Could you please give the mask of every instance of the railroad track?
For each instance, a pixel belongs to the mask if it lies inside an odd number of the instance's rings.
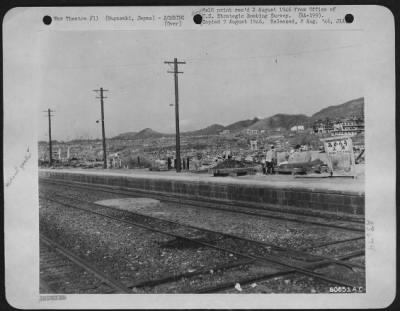
[[[272,219],[276,219],[305,224],[309,224],[362,233],[365,234],[365,221],[363,218],[350,216],[338,215],[331,213],[319,213],[316,215],[311,214],[306,216],[301,214],[291,214],[296,212],[294,211],[287,212],[284,210],[278,210],[274,207],[268,206],[262,208],[252,207],[244,207],[236,206],[233,201],[228,204],[219,202],[208,202],[184,198],[171,196],[154,192],[116,186],[101,185],[97,184],[96,185],[85,183],[70,181],[66,182],[62,180],[46,178],[40,178],[40,181],[50,184],[67,186],[97,192],[104,192],[126,196],[141,196],[145,193],[146,197],[157,199],[163,202],[182,204],[211,209],[216,210],[228,211],[234,213],[255,216]]]
[[[162,228],[166,226],[169,232],[173,232],[175,228],[186,228],[198,239],[203,239],[205,234],[205,238],[213,242],[221,242],[225,245],[230,242],[234,242],[232,248],[240,248],[245,250],[245,252],[262,256],[263,253],[279,253],[279,257],[286,257],[290,259],[298,260],[306,262],[314,262],[322,260],[331,260],[332,264],[337,264],[353,268],[357,268],[364,269],[364,267],[359,265],[342,262],[333,258],[318,255],[314,255],[303,251],[287,248],[270,243],[258,241],[214,230],[207,229],[182,223],[175,221],[168,220],[131,211],[127,212],[111,206],[106,206],[89,201],[78,199],[77,198],[63,195],[53,195],[53,197],[43,196],[41,197],[47,200],[70,207],[77,208],[81,208],[67,203],[60,200],[74,201],[80,204],[84,204],[89,206],[93,206],[96,212],[100,210],[107,214],[112,209],[111,217],[119,217],[124,220],[131,220],[155,228]],[[338,244],[363,239],[363,236],[344,240],[336,241],[310,247],[312,249],[324,246]],[[364,252],[359,251],[360,254]],[[54,198],[59,198],[58,200]]]
[[[58,204],[90,213],[120,222],[163,234],[181,240],[216,249],[220,251],[232,253],[243,259],[250,261],[254,261],[277,265],[282,268],[280,272],[258,276],[257,279],[266,279],[280,275],[286,275],[294,273],[298,273],[309,276],[334,284],[341,286],[354,287],[358,285],[356,284],[319,274],[313,271],[318,268],[324,267],[335,264],[342,265],[351,268],[363,269],[363,266],[341,261],[341,260],[365,255],[363,249],[349,254],[345,254],[332,259],[320,256],[311,255],[307,253],[286,249],[269,244],[251,241],[230,235],[222,234],[218,232],[196,228],[165,220],[153,217],[136,214],[129,212],[130,217],[127,217],[127,212],[125,212],[91,202],[80,200],[75,198],[58,196],[60,199],[77,202],[74,204],[68,203],[52,198],[44,198]],[[192,229],[192,235],[177,234],[174,230],[173,226],[182,228],[185,227]],[[226,284],[211,288],[200,289],[196,292],[206,292],[219,291],[225,286],[230,286],[233,284]],[[241,281],[243,284],[254,281],[255,278]],[[137,287],[141,284],[132,284],[128,287]],[[172,278],[178,279],[186,275],[179,275]],[[223,240],[224,248],[217,242]],[[227,248],[227,240],[231,242],[230,248]],[[96,211],[87,207],[89,206],[95,207]],[[197,231],[193,238],[193,230]],[[157,284],[157,281],[152,280],[153,284]],[[78,206],[85,204],[86,208]],[[112,210],[112,216],[107,212]],[[199,239],[199,233],[203,234]],[[165,279],[158,282],[165,282]],[[225,267],[219,267],[220,270]]]
[[[354,223],[358,226],[353,228],[348,225],[344,227],[336,224],[332,224],[331,220],[325,221],[309,221],[303,217],[297,215],[295,220],[291,216],[276,217],[276,215],[272,215],[262,213],[263,211],[256,212],[248,211],[248,208],[244,208],[240,210],[232,210],[231,207],[225,207],[221,208],[214,204],[207,204],[205,207],[202,202],[198,202],[198,204],[190,203],[194,200],[180,199],[173,199],[169,198],[165,199],[165,196],[147,195],[146,196],[159,199],[163,201],[189,205],[204,208],[220,210],[236,213],[240,213],[245,215],[258,216],[265,218],[272,218],[304,224],[304,223],[309,224],[338,229],[358,232],[361,234],[353,238],[338,240],[316,244],[312,246],[305,246],[299,250],[306,251],[322,247],[327,247],[346,243],[354,241],[360,241],[365,239],[364,230],[359,224],[359,219],[356,219]],[[59,180],[44,179],[44,181],[51,184],[68,186],[72,188],[84,189],[93,192],[104,192],[126,196],[138,196],[143,195],[143,191],[139,193],[131,190],[120,190],[121,186],[117,189],[113,186],[92,185],[90,184],[75,182],[63,182]],[[350,221],[350,225],[354,224]],[[188,204],[187,201],[191,201]]]
[[[78,291],[82,293],[132,293],[132,290],[127,287],[123,284],[106,275],[90,263],[77,256],[73,253],[48,237],[44,234],[40,234],[40,265],[41,275],[40,280],[42,289],[48,293],[56,291],[64,284],[61,283],[67,284],[73,282],[71,275],[75,274],[75,278],[79,278],[78,285],[74,284],[73,291]]]

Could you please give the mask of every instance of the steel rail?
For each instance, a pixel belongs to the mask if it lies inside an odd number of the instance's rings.
[[[132,293],[131,290],[121,283],[111,278],[79,257],[67,249],[56,242],[52,240],[40,232],[40,241],[46,244],[65,257],[79,266],[92,274],[115,290],[116,290],[116,293]]]
[[[207,208],[215,210],[230,211],[228,212],[264,217],[262,218],[267,218],[283,220],[304,224],[306,223],[319,226],[351,231],[360,232],[365,233],[364,229],[355,228],[333,224],[332,222],[324,223],[292,217],[267,214],[268,213],[280,213],[287,214],[289,212],[256,208],[264,213],[256,213],[258,212],[232,210],[231,208],[220,206],[227,205],[227,203],[207,203],[198,201],[198,202],[185,198],[175,198],[170,196],[159,194],[150,193],[149,191],[134,189],[127,189],[123,187],[96,184],[96,186],[86,183],[71,181],[66,182],[47,178],[40,178],[45,182],[55,184],[61,184],[73,187],[87,189],[93,191],[100,191],[99,188],[104,192],[129,196],[130,195],[142,195],[144,192],[148,197],[157,198],[163,201],[191,205],[197,207]],[[338,220],[336,221],[348,222],[358,224],[363,224],[365,221],[353,220]],[[310,215],[314,218],[326,219],[327,215],[320,216]],[[239,208],[250,209],[247,207],[241,207],[235,206],[235,208]],[[300,217],[307,217],[307,215],[300,215]]]
[[[284,276],[298,272],[295,268],[281,271],[269,273],[253,278],[247,278],[239,280],[236,282],[228,282],[214,286],[199,289],[199,290],[194,291],[199,294],[209,293],[213,293],[232,288],[238,283],[241,285],[245,285],[256,282],[261,281],[265,281],[277,277]],[[315,269],[323,267],[327,265],[319,264],[315,264],[312,266],[308,266],[307,269]],[[352,256],[357,256],[361,254],[353,251]],[[339,256],[345,260],[347,257],[345,254],[344,256]],[[327,279],[323,281],[329,282]],[[330,279],[333,280],[335,279]]]
[[[253,278],[248,278],[242,279],[237,282],[228,282],[214,286],[203,288],[196,291],[196,293],[213,293],[224,290],[233,288],[237,283],[242,284],[240,285],[245,285],[259,281],[264,281],[276,277],[283,276],[296,273],[296,269],[290,269],[281,271],[269,273]],[[357,251],[349,254],[342,255],[337,257],[338,260],[348,259],[349,258],[358,256],[363,255],[364,251]],[[325,266],[317,263],[312,266],[308,267],[308,269],[315,269],[320,268]]]
[[[349,259],[362,256],[366,254],[365,253],[364,250],[361,255],[360,251],[352,251],[354,252],[347,253],[340,256],[341,260]],[[353,263],[354,267],[358,268],[356,267],[359,265],[354,265]]]
[[[318,248],[335,245],[335,244],[339,244],[344,243],[365,239],[365,236],[360,236],[352,238],[341,240],[340,240],[329,242],[313,245],[314,246],[300,248],[300,251],[305,251],[313,249]]]
[[[256,282],[261,281],[263,281],[276,277],[284,276],[295,273],[296,271],[292,269],[293,270],[285,270],[277,272],[272,273],[268,273],[254,278],[246,278],[233,282],[228,282],[214,286],[207,287],[196,290],[195,293],[199,294],[214,293],[224,290],[231,289],[238,283],[241,285],[245,285]]]
[[[141,224],[131,221],[124,220],[119,218],[83,208],[66,203],[62,202],[57,202],[57,200],[51,199],[49,200],[53,201],[59,203],[59,204],[80,210],[97,215],[114,220],[115,221],[132,225],[151,231],[188,241],[201,245],[219,250],[225,252],[231,253],[243,258],[259,260],[267,263],[271,263],[288,268],[290,268],[302,274],[308,275],[317,278],[342,286],[353,287],[357,286],[343,281],[331,278],[309,270],[307,270],[307,266],[313,266],[316,264],[310,264],[300,267],[293,265],[281,262],[274,256],[265,256],[263,257],[244,254],[239,252],[221,247],[216,246],[212,244],[204,242],[177,234],[175,234],[154,228]],[[324,265],[328,266],[332,264],[332,260],[328,260],[325,262],[319,262],[318,265]]]
[[[336,264],[352,268],[354,267],[362,269],[366,269],[364,267],[351,263],[347,263],[336,260],[325,256],[310,254],[305,252],[279,246],[269,243],[258,241],[252,240],[247,238],[241,237],[227,233],[223,233],[218,231],[202,228],[197,227],[192,225],[184,224],[178,222],[147,215],[144,215],[136,212],[130,211],[129,214],[137,215],[145,219],[148,219],[180,226],[182,227],[186,227],[200,231],[208,232],[214,234],[222,236],[229,239],[234,239],[248,243],[257,244],[264,247],[268,247],[296,256],[301,256],[315,258],[314,260],[300,259],[302,261],[314,262],[322,260],[331,260],[332,264]],[[80,203],[89,204],[100,207],[105,209],[109,208],[117,211],[121,213],[128,213],[113,206],[106,206],[96,203],[66,196],[62,195],[55,195],[59,198],[77,201]],[[55,200],[51,198],[46,199],[60,203],[60,201]]]
[[[220,270],[225,270],[237,267],[254,264],[255,260],[245,260],[243,261],[226,264],[215,266],[200,270],[195,270],[197,271],[183,273],[169,276],[160,279],[141,281],[143,282],[133,282],[128,285],[129,288],[139,288],[155,286],[180,280],[180,279],[194,276],[207,274],[211,270],[215,271]]]

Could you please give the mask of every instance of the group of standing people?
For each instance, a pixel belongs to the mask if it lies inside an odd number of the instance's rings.
[[[265,163],[263,166],[263,174],[275,174],[274,166],[276,163],[277,158],[276,151],[273,145],[266,153]]]
[[[183,157],[181,160],[181,169],[185,170],[189,170],[190,157]],[[172,169],[172,161],[170,157],[169,158],[168,156],[167,161],[168,170]],[[175,157],[174,162],[174,168],[178,167],[177,166],[177,160]]]

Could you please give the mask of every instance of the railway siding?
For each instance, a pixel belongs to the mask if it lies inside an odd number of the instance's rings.
[[[330,253],[329,257],[322,256],[318,258],[312,253],[293,250],[265,242],[258,242],[237,237],[242,231],[238,226],[238,222],[243,216],[235,213],[207,208],[184,208],[181,203],[175,208],[174,203],[139,197],[126,197],[121,190],[106,191],[99,185],[85,186],[74,183],[69,185],[45,179],[40,188],[40,231],[63,247],[69,249],[77,256],[135,293],[195,293],[222,292],[236,288],[236,283],[243,285],[243,292],[326,292],[333,286],[365,286],[363,261],[352,263],[349,259],[364,257],[362,241],[359,240],[360,232],[337,227],[332,234],[340,237],[339,241],[318,241],[303,235],[293,236],[294,240],[303,241],[302,246],[309,248],[313,252],[320,249],[320,245]],[[217,231],[199,228],[199,224],[215,218],[216,214],[224,214],[224,224],[231,217],[231,224],[234,236]],[[278,225],[263,217],[260,221],[265,222],[262,230],[268,236],[285,224],[283,220],[276,220]],[[185,214],[192,209],[192,217],[200,223],[192,223],[178,217],[179,210]],[[293,235],[301,224],[288,221],[286,233]],[[323,222],[316,227],[310,224],[307,228],[319,236],[320,232],[325,226]],[[250,230],[255,229],[248,224],[257,222],[259,218],[248,215],[246,223]],[[123,202],[127,203],[131,209],[115,209],[115,202],[118,206]],[[149,213],[137,213],[136,209],[131,210],[134,202],[138,204],[138,209]],[[89,290],[107,292],[106,290],[91,286]],[[58,278],[57,285],[66,277],[62,273]],[[267,280],[272,280],[277,287],[271,286]],[[77,291],[80,285],[76,276]],[[315,243],[303,243],[309,239]],[[299,277],[299,273],[307,278]],[[318,275],[312,271],[319,271]],[[175,217],[179,218],[177,223]]]

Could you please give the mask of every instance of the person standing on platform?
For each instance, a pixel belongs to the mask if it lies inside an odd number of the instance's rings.
[[[261,159],[263,160],[261,161],[262,167],[263,175],[266,175],[267,171],[266,173],[266,163],[265,159]]]
[[[169,157],[167,158],[167,162],[168,170],[172,169],[171,168],[171,158]]]
[[[274,168],[274,164],[276,156],[274,146],[271,146],[270,150],[267,151],[266,158],[267,174],[275,174]]]
[[[184,171],[186,169],[185,160],[185,159],[183,156],[182,163],[183,165],[182,166]]]
[[[189,157],[187,157],[187,164],[186,167],[188,171],[189,169],[189,160],[190,162]]]

